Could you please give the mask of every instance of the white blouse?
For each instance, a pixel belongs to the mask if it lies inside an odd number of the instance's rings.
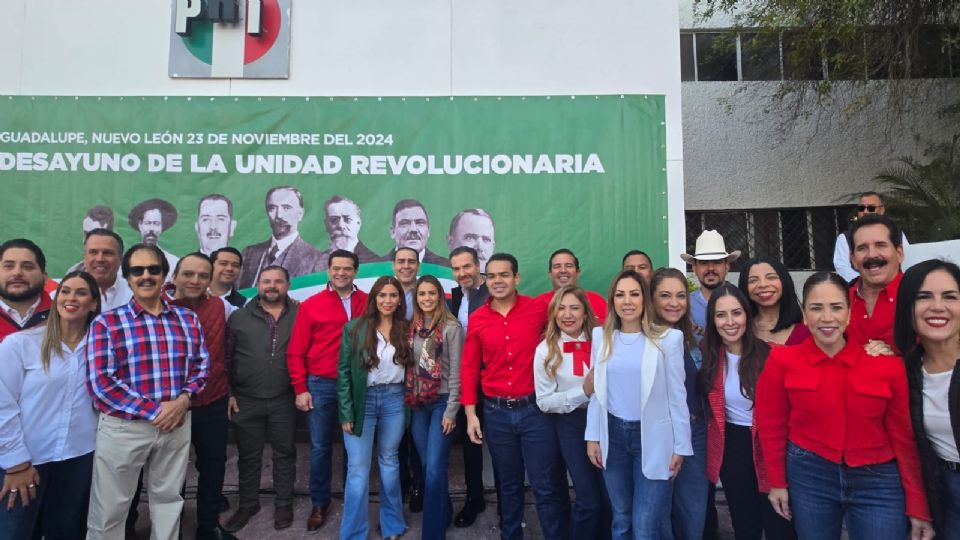
[[[377,355],[379,362],[377,367],[368,372],[367,387],[369,387],[380,384],[395,384],[404,382],[404,368],[394,363],[394,358],[396,350],[393,344],[387,342],[380,332],[377,332]]]
[[[568,413],[578,408],[587,406],[589,399],[583,392],[583,382],[591,367],[590,343],[587,335],[583,332],[576,340],[561,332],[561,363],[557,368],[555,377],[551,377],[547,372],[544,363],[548,353],[548,343],[544,340],[537,346],[534,359],[534,375],[537,404],[542,411],[550,413]],[[575,365],[574,352],[564,352],[564,344],[571,342],[583,342],[585,354],[584,362],[579,365]]]
[[[10,335],[0,345],[0,467],[6,469],[29,460],[35,465],[74,458],[95,451],[97,417],[86,387],[86,339],[82,339],[74,351],[62,345],[62,358],[52,354],[48,371],[44,371],[40,359],[40,347],[46,327],[42,326]]]
[[[953,372],[952,370],[940,373],[932,374],[923,369],[923,414],[924,426],[931,444],[937,456],[941,459],[952,462],[960,462],[960,458],[953,433],[948,405],[948,394]]]
[[[753,402],[742,395],[738,368],[741,356],[726,352],[727,362],[726,371],[724,382],[725,420],[733,424],[741,426],[751,426],[753,415]]]

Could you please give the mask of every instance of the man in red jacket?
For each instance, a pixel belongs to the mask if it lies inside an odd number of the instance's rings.
[[[325,289],[301,303],[287,351],[288,368],[296,396],[296,406],[300,410],[308,413],[308,425],[311,437],[310,491],[313,509],[307,523],[307,528],[310,532],[318,529],[327,521],[331,491],[331,451],[334,427],[339,425],[336,387],[337,365],[343,327],[347,322],[362,315],[367,301],[367,295],[353,284],[359,265],[357,254],[344,250],[336,250],[329,254],[327,262],[328,285]]]
[[[0,340],[12,333],[38,325],[46,320],[52,303],[49,295],[45,294],[43,288],[47,278],[45,271],[46,259],[41,249],[32,241],[25,239],[12,239],[0,245]]]

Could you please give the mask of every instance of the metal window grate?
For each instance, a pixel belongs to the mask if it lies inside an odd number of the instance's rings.
[[[790,270],[833,270],[832,258],[837,235],[845,229],[854,211],[851,205],[832,207],[708,211],[688,211],[685,215],[688,252],[693,253],[696,239],[704,229],[714,229],[723,234],[728,251],[741,250],[742,255],[732,266],[732,271],[739,271],[743,262],[753,256],[768,255],[783,261]]]

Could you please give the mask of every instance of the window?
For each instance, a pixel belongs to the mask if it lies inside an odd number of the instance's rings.
[[[950,60],[948,34],[940,28],[934,27],[928,27],[921,30],[915,48],[915,54],[911,55],[911,78],[941,78],[950,76]]]
[[[752,34],[740,34],[741,54],[742,80],[758,81],[781,80],[780,35],[752,33]]]
[[[694,51],[693,48],[693,34],[688,34],[680,33],[681,81],[692,81],[696,80]]]
[[[735,34],[727,33],[698,33],[695,36],[696,70],[698,81],[738,81],[737,58],[737,38]]]

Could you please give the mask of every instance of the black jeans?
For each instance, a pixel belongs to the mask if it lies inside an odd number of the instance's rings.
[[[36,498],[26,507],[22,506],[19,499],[11,510],[6,510],[7,498],[3,498],[3,510],[0,510],[0,540],[21,540],[39,537],[40,531],[47,540],[57,540],[84,539],[86,532],[86,525],[93,466],[93,452],[81,456],[56,462],[50,462],[35,466],[40,479],[36,487]],[[6,475],[0,470],[0,484]]]
[[[197,528],[209,529],[219,526],[219,512],[225,471],[228,421],[227,416],[227,395],[209,404],[192,408],[191,439],[195,452],[195,466],[198,473],[197,500]]]
[[[258,505],[264,445],[269,443],[272,451],[273,484],[276,493],[275,506],[292,505],[295,471],[296,451],[294,441],[296,414],[294,395],[290,393],[273,398],[264,399],[236,396],[239,410],[233,417],[238,453],[239,491],[239,507],[246,508]]]
[[[720,478],[727,501],[736,540],[760,540],[765,533],[767,539],[788,540],[797,539],[792,523],[779,516],[774,510],[766,495],[759,491],[753,457],[753,447],[750,427],[726,423],[723,462],[720,472]]]

